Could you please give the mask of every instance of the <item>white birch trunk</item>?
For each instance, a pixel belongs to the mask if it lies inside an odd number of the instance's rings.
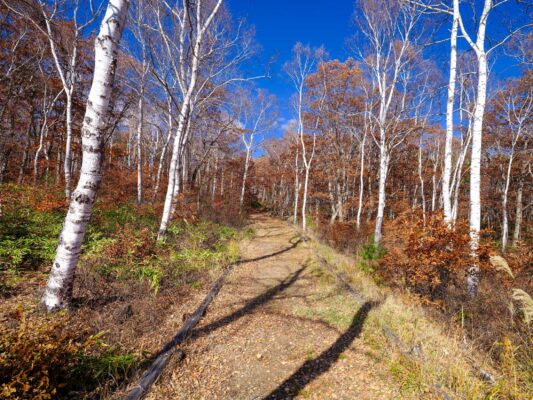
[[[446,119],[446,131],[444,157],[444,167],[442,181],[442,194],[445,222],[450,224],[452,220],[452,212],[450,188],[450,184],[452,169],[453,123],[455,90],[457,70],[457,37],[459,21],[458,22],[459,10],[459,0],[453,0],[453,19],[450,40],[450,63]]]
[[[104,139],[103,135],[105,131],[117,61],[118,47],[126,21],[129,0],[109,0],[108,6],[97,37],[95,43],[95,61],[93,82],[88,96],[86,112],[82,128],[82,141],[83,157],[79,180],[76,189],[71,197],[70,206],[62,230],[55,258],[45,292],[42,298],[42,302],[48,311],[65,308],[71,300],[75,269],[80,255],[82,242],[97,194],[102,174],[102,166],[104,146]]]
[[[46,136],[47,128],[47,114],[45,110],[40,132],[39,139],[39,144],[34,157],[34,171],[33,184],[36,185],[38,177],[38,168],[40,157],[40,155],[43,149],[44,145],[44,140]]]
[[[182,104],[178,121],[178,125],[175,136],[171,161],[169,171],[169,178],[162,217],[158,234],[158,240],[163,240],[169,225],[173,207],[173,202],[179,177],[179,160],[181,153],[181,138],[186,122],[185,120],[189,110],[190,92],[189,91]]]
[[[158,240],[163,240],[167,230],[171,218],[177,178],[177,173],[179,173],[179,161],[183,146],[183,140],[182,136],[186,133],[185,128],[193,105],[191,104],[196,85],[200,60],[200,52],[204,34],[216,15],[221,5],[222,0],[218,0],[211,12],[202,25],[200,21],[201,3],[196,3],[196,36],[192,51],[192,60],[190,73],[180,110],[170,166],[169,171],[169,179],[162,217],[158,234]]]
[[[310,165],[305,165],[304,187],[302,202],[301,214],[302,220],[302,228],[303,232],[305,232],[307,227],[306,212],[307,203],[308,181],[309,179]]]
[[[298,161],[299,153],[297,149],[296,153],[295,162],[295,177],[294,198],[294,203],[293,220],[293,224],[297,225],[298,219],[298,204],[300,187],[299,178]]]
[[[157,172],[155,185],[152,197],[152,202],[154,202],[158,193],[161,179],[161,177],[164,161],[168,147],[172,138],[173,134],[172,135],[173,128],[172,109],[170,99],[168,102],[168,132],[166,140],[161,151]]]
[[[66,131],[65,154],[64,162],[63,169],[64,167],[65,189],[65,195],[68,200],[71,196],[71,181],[72,157],[71,153],[72,143],[72,94],[70,90],[66,90],[67,105],[66,106]]]
[[[426,220],[426,207],[424,181],[423,173],[422,154],[422,142],[420,141],[419,149],[418,162],[418,172],[420,183],[420,191],[422,210],[423,220],[425,226]]]
[[[250,145],[246,147],[246,155],[244,169],[242,184],[241,188],[240,201],[240,213],[242,213],[242,210],[243,206],[246,187],[246,182],[248,173],[249,165],[251,154],[251,148],[253,140],[253,136],[252,136],[250,141]]]
[[[142,180],[142,133],[144,114],[144,83],[142,82],[139,96],[138,111],[138,120],[136,144],[137,146],[137,204],[141,204],[143,199]],[[144,65],[143,68],[144,71]]]
[[[433,212],[435,212],[436,208],[437,192],[437,173],[439,162],[440,142],[437,142],[437,148],[434,154],[433,164],[432,185],[432,189],[431,210]]]
[[[481,167],[482,135],[484,115],[486,102],[487,80],[488,69],[487,68],[487,55],[485,49],[485,36],[488,17],[492,6],[492,0],[485,0],[483,10],[480,19],[475,43],[471,40],[462,23],[461,17],[459,16],[460,27],[464,37],[475,52],[477,57],[478,67],[478,79],[476,101],[474,112],[474,119],[472,131],[472,146],[470,176],[470,216],[469,220],[470,234],[470,244],[473,262],[467,273],[467,289],[468,295],[472,298],[476,296],[479,283],[479,268],[478,261],[479,233],[481,226],[481,197],[480,193],[481,181]]]
[[[508,242],[509,227],[508,218],[508,211],[507,207],[508,203],[508,194],[510,185],[512,165],[514,160],[515,147],[517,142],[520,135],[520,129],[517,134],[513,140],[506,173],[504,190],[502,196],[502,252],[505,252]]]
[[[513,235],[513,246],[517,245],[520,238],[521,227],[523,216],[523,178],[521,177],[518,183],[517,193],[516,198],[515,224]]]
[[[367,135],[365,131],[361,144],[360,161],[360,171],[359,190],[358,209],[356,222],[358,231],[360,229],[361,217],[363,205],[364,180],[364,156],[365,144]]]
[[[386,200],[385,198],[386,194],[386,184],[388,165],[388,155],[383,142],[380,146],[380,157],[379,178],[378,201],[377,213],[375,225],[374,242],[376,245],[380,243],[382,238],[382,228],[384,216],[384,212]]]
[[[478,83],[476,104],[474,114],[474,121],[472,133],[472,146],[470,176],[470,234],[472,255],[474,263],[468,270],[467,283],[469,297],[475,297],[477,293],[477,288],[479,284],[479,269],[477,257],[478,257],[477,251],[479,246],[479,232],[481,228],[481,195],[480,191],[481,185],[481,166],[482,136],[483,122],[486,98],[487,78],[487,62],[485,53],[478,55]]]

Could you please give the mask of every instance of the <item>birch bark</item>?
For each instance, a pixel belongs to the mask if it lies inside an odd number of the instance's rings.
[[[479,234],[481,227],[481,167],[482,133],[486,100],[488,71],[487,66],[487,54],[485,50],[485,37],[488,17],[493,5],[491,0],[485,0],[477,32],[476,42],[474,43],[468,34],[464,26],[460,12],[458,18],[462,34],[476,54],[478,66],[478,72],[477,93],[473,120],[470,178],[470,215],[469,219],[470,233],[470,245],[472,254],[473,264],[468,268],[467,275],[467,292],[471,298],[476,296],[479,283],[479,267],[478,262]]]
[[[457,69],[457,39],[459,20],[459,0],[453,0],[453,16],[451,33],[450,38],[450,59],[449,78],[447,98],[446,121],[446,131],[444,157],[444,167],[442,181],[442,191],[444,218],[446,223],[450,224],[452,220],[452,212],[450,188],[450,184],[452,168],[453,134],[454,128],[453,121],[455,92]]]
[[[180,74],[182,80],[180,84],[184,90],[184,95],[179,114],[169,171],[169,180],[166,193],[164,207],[158,234],[158,240],[163,240],[167,230],[171,218],[174,195],[177,178],[177,173],[179,173],[179,162],[183,146],[182,137],[185,133],[184,131],[190,115],[191,104],[196,87],[201,54],[201,48],[203,43],[204,35],[206,31],[218,12],[223,0],[218,0],[211,11],[208,17],[202,23],[201,16],[202,1],[196,2],[196,21],[195,26],[190,29],[196,33],[192,50],[192,60],[188,79],[182,79],[186,78],[184,73]],[[188,10],[189,4],[185,4],[185,14],[184,19],[188,19]],[[162,26],[160,24],[160,30],[164,30]],[[183,21],[184,25],[189,21]],[[181,49],[184,51],[190,50],[188,49]],[[183,31],[182,37],[186,33]],[[183,60],[183,54],[180,54]],[[182,70],[185,67],[181,65]]]
[[[67,307],[71,299],[75,269],[80,255],[82,242],[97,194],[102,174],[102,166],[104,146],[104,136],[117,63],[118,47],[126,21],[129,4],[129,0],[109,0],[106,12],[100,27],[100,31],[95,42],[95,61],[93,81],[88,97],[86,112],[82,128],[82,142],[83,156],[80,177],[76,188],[71,198],[70,205],[59,240],[55,258],[42,301],[47,310],[51,311]]]

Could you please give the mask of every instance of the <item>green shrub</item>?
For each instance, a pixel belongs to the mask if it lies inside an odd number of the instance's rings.
[[[376,244],[372,241],[360,247],[359,256],[361,260],[359,263],[359,268],[364,272],[371,274],[374,272],[377,262],[387,254],[387,252],[385,248],[378,244]]]
[[[10,270],[14,272],[18,272],[23,269],[34,269],[45,263],[51,263],[53,260],[63,220],[61,213],[55,212],[44,212],[33,210],[29,208],[20,208],[16,210],[6,211],[3,217],[0,221],[0,270]]]
[[[154,296],[156,296],[159,290],[160,286],[160,281],[162,273],[158,267],[152,266],[142,266],[139,270],[138,275],[140,280],[149,282],[150,288],[153,292]]]

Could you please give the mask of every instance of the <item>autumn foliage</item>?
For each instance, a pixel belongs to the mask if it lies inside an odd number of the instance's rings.
[[[461,288],[464,284],[466,271],[473,261],[471,255],[470,240],[466,224],[462,223],[451,229],[445,224],[441,212],[431,216],[426,222],[416,214],[410,213],[399,218],[398,225],[405,227],[405,231],[401,235],[407,238],[405,247],[402,251],[394,250],[382,259],[380,265],[380,273],[388,280],[392,282],[401,282],[415,293],[428,297],[432,300],[441,299],[447,294],[447,290],[450,285]],[[485,271],[490,269],[489,257],[490,245],[483,245],[479,250],[479,266]]]

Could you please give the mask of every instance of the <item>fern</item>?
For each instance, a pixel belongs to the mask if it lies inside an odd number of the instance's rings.
[[[521,310],[524,316],[524,319],[527,325],[533,320],[533,298],[529,294],[524,291],[520,289],[515,288],[512,292],[512,299],[520,303],[521,303]]]
[[[497,255],[492,255],[494,256],[490,256],[490,263],[494,266],[496,270],[506,272],[513,280],[515,277],[511,269],[506,260],[502,257]]]

